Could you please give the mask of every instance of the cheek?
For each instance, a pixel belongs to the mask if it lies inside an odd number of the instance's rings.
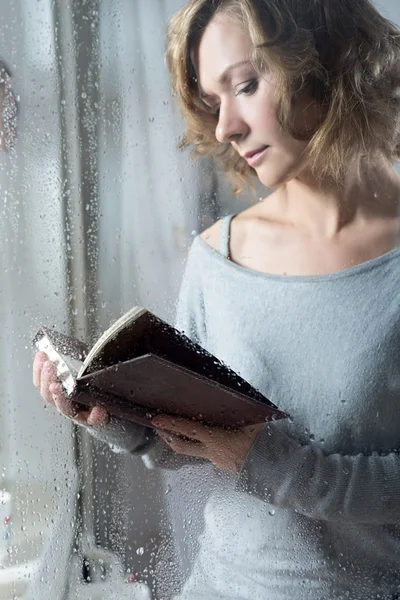
[[[260,121],[260,125],[266,133],[270,133],[275,137],[281,134],[281,128],[277,116],[275,109],[271,108],[271,109],[264,112]],[[274,141],[271,139],[271,143]]]
[[[252,109],[253,123],[254,127],[264,134],[275,135],[281,131],[281,128],[278,120],[277,109],[274,99],[273,86],[265,80],[260,85],[259,93],[256,94],[252,103]]]
[[[256,103],[252,106],[251,117],[252,128],[258,139],[261,136],[266,139],[260,139],[259,141],[272,144],[281,131],[280,125],[278,120],[275,106],[271,103],[261,102],[262,101]]]
[[[299,175],[306,168],[307,162],[307,154],[304,152],[307,147],[307,142],[301,142],[282,136],[277,142],[276,138],[268,158],[256,171],[258,177],[261,183],[267,187],[276,188],[286,183]]]

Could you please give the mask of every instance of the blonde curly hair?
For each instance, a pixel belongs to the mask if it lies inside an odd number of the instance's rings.
[[[192,57],[207,26],[216,14],[228,11],[236,16],[249,33],[253,48],[251,62],[260,76],[268,70],[273,71],[276,83],[276,102],[278,118],[283,130],[296,139],[304,139],[304,133],[295,130],[293,119],[293,98],[301,91],[309,93],[323,109],[324,117],[316,129],[307,135],[308,144],[309,168],[318,181],[342,185],[349,161],[366,161],[372,165],[383,156],[392,163],[400,157],[400,30],[379,13],[369,0],[191,0],[172,17],[168,25],[166,59],[175,93],[181,106],[187,131],[180,143],[181,148],[192,147],[195,156],[212,156],[231,179],[235,193],[239,193],[255,173],[229,144],[218,144],[215,134],[218,116],[212,114],[200,97],[195,70]]]

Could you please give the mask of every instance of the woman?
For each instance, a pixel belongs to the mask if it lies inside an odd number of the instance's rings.
[[[175,92],[181,103],[187,126],[186,143],[199,153],[213,156],[240,189],[254,175],[274,193],[241,214],[223,219],[195,239],[189,255],[178,308],[177,326],[229,365],[292,417],[241,431],[210,430],[201,425],[161,416],[154,423],[164,444],[143,429],[127,431],[98,408],[75,415],[56,380],[53,366],[40,354],[35,358],[34,379],[44,398],[109,443],[142,454],[160,466],[213,463],[217,474],[205,512],[205,526],[196,560],[179,598],[190,600],[393,599],[400,590],[400,353],[400,219],[399,215],[400,181],[392,166],[400,154],[399,135],[400,33],[379,14],[368,0],[246,0],[226,1],[192,0],[170,21],[167,56]]]

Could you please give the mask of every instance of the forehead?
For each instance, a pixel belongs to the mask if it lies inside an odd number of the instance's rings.
[[[251,40],[249,35],[240,25],[236,19],[229,15],[219,14],[211,21],[205,30],[197,50],[194,56],[194,61],[200,88],[205,91],[216,84],[221,74],[230,66],[236,63],[244,61],[249,58],[252,48]]]

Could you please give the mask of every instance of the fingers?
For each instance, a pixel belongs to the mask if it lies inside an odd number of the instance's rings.
[[[100,427],[105,426],[109,421],[109,415],[107,411],[104,407],[99,406],[95,406],[90,411],[87,419],[87,423],[89,426]]]
[[[50,386],[57,383],[57,373],[56,368],[51,361],[46,360],[43,364],[40,374],[40,392],[42,397],[48,402],[54,405],[53,395],[50,391]]]
[[[205,458],[207,440],[209,440],[212,430],[192,420],[188,419],[175,418],[167,415],[162,415],[153,419],[152,423],[156,426],[158,435],[168,444],[175,453],[194,457]]]
[[[178,454],[196,457],[203,458],[205,457],[204,450],[204,446],[201,442],[192,440],[184,439],[178,435],[172,434],[168,432],[160,430],[156,430],[159,436],[174,452]]]
[[[98,427],[105,426],[109,420],[109,416],[105,408],[100,406],[96,406],[87,410],[80,410],[74,401],[69,398],[66,395],[60,383],[52,383],[50,386],[50,392],[52,395],[53,402],[58,411],[65,416],[73,419],[76,423],[87,426]]]
[[[33,384],[39,391],[40,389],[41,372],[44,364],[48,359],[47,355],[43,352],[37,352],[34,358],[33,367]]]
[[[182,436],[197,441],[205,441],[209,438],[211,431],[213,430],[199,423],[189,419],[176,418],[166,415],[162,415],[154,418],[152,422],[155,427],[168,432]]]
[[[72,417],[75,422],[81,425],[92,427],[104,427],[109,421],[110,417],[108,413],[104,407],[96,406],[88,410],[80,410]]]
[[[67,396],[62,386],[57,377],[57,370],[55,366],[48,358],[46,354],[42,352],[38,352],[35,356],[33,366],[33,382],[35,386],[39,391],[44,400],[53,405],[61,414],[74,420],[78,424],[95,427],[100,427],[106,425],[110,419],[105,407],[97,406],[87,410],[80,410],[76,403]]]
[[[60,383],[56,381],[52,381],[49,385],[48,392],[52,398],[51,403],[56,407],[59,412],[65,416],[72,418],[77,416],[78,412],[73,402],[66,395]],[[47,381],[45,372],[42,376],[42,381]]]

